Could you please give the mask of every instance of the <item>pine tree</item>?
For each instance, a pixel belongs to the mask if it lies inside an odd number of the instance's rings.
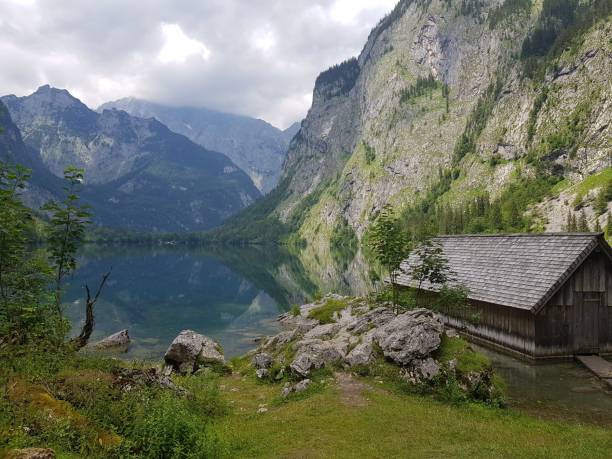
[[[590,228],[584,210],[581,210],[577,229],[578,232],[590,232]]]
[[[602,231],[602,228],[600,222],[599,223],[599,218],[596,218],[595,223],[594,232],[599,233],[603,232]]]

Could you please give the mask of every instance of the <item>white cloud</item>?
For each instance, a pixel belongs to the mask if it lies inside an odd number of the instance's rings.
[[[164,43],[158,55],[159,61],[165,64],[174,63],[183,64],[189,57],[198,56],[205,60],[209,60],[211,52],[202,42],[191,38],[186,35],[178,24],[162,24],[161,27],[164,38]]]
[[[68,89],[93,108],[111,99],[129,96],[139,97],[166,104],[198,106],[263,118],[282,128],[304,117],[309,107],[314,81],[321,71],[358,53],[363,46],[370,29],[395,5],[395,0],[187,0],[179,2],[164,0],[108,0],[92,2],[77,0],[0,0],[0,61],[2,65],[0,84],[3,93],[28,94],[44,83]]]

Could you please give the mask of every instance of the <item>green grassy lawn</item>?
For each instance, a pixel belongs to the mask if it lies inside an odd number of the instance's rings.
[[[377,386],[377,381],[367,380],[360,393],[346,398],[342,388],[333,382],[307,397],[282,403],[277,402],[280,387],[261,384],[251,379],[232,376],[221,380],[223,397],[227,399],[232,407],[232,413],[215,423],[214,429],[222,439],[228,457],[313,458],[534,458],[610,458],[612,453],[612,431],[596,427],[539,420],[507,410],[486,407],[473,404],[448,405],[423,396],[394,393]],[[270,410],[258,415],[257,409],[264,403]],[[362,403],[356,402],[355,397],[361,398]]]

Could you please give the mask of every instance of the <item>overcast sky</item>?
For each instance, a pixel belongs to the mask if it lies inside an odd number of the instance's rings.
[[[310,106],[314,82],[318,74],[330,66],[359,53],[372,27],[393,8],[397,0],[0,0],[0,94],[27,95],[44,83],[66,89],[93,108],[104,102],[128,96],[138,97],[167,104],[201,106],[261,118],[283,128],[304,117]]]

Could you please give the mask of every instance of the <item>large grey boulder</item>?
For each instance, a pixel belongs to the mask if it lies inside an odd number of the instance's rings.
[[[304,352],[299,354],[293,361],[290,365],[291,371],[298,376],[305,378],[310,375],[310,372],[314,369],[319,369],[324,367],[325,363],[319,356]]]
[[[374,353],[373,348],[371,343],[362,343],[357,345],[354,349],[352,349],[346,357],[345,360],[348,365],[352,367],[359,365],[367,365],[371,363],[374,359]]]
[[[98,350],[117,350],[126,351],[131,341],[127,328],[97,342],[90,345],[94,348]]]
[[[386,357],[401,365],[408,365],[415,360],[427,358],[431,353],[439,348],[444,327],[440,319],[435,316],[433,312],[425,309],[417,309],[398,316],[374,332],[373,339],[381,348]]]
[[[192,373],[198,370],[202,366],[218,363],[226,363],[220,346],[214,340],[190,330],[184,330],[176,337],[166,352],[164,358],[166,364],[172,367],[174,371],[181,373]]]
[[[334,342],[330,341],[324,341],[316,339],[298,341],[295,346],[297,353],[295,358],[290,365],[290,368],[294,374],[303,377],[307,377],[313,369],[318,369],[322,368],[326,365],[338,362],[343,359],[343,355]]]
[[[440,374],[441,368],[440,364],[432,358],[430,357],[425,359],[413,361],[410,367],[405,370],[402,375],[408,381],[414,384],[420,384],[432,381],[437,376]]]

